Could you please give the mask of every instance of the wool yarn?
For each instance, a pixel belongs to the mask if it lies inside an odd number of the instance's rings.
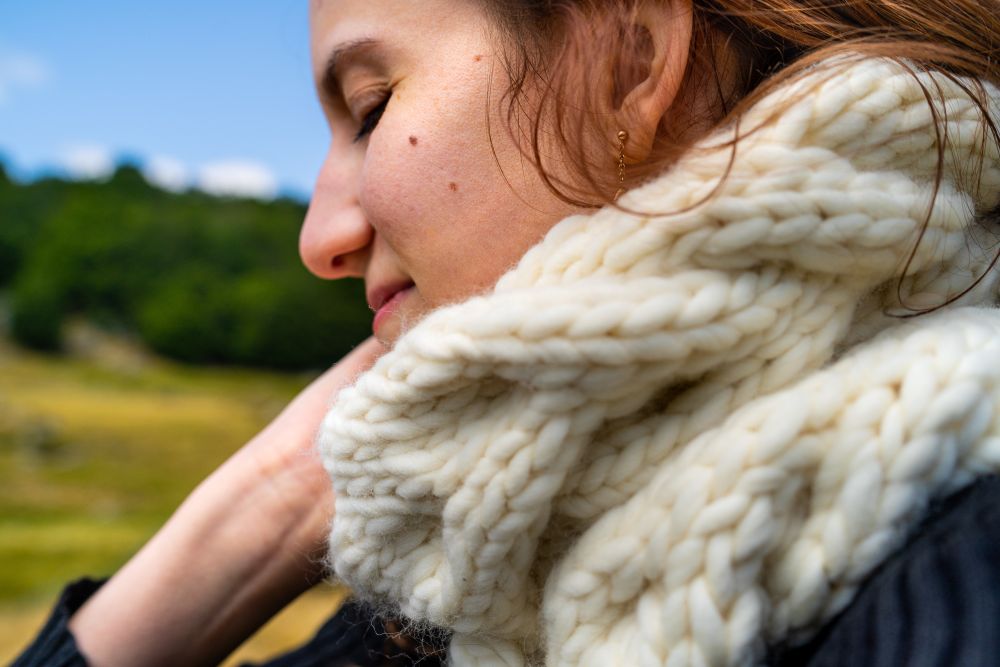
[[[624,195],[617,207],[564,219],[486,294],[430,313],[352,386],[339,393],[317,438],[337,498],[329,544],[332,569],[358,594],[454,632],[449,654],[454,665],[746,665],[758,662],[768,642],[807,637],[850,601],[861,581],[898,546],[932,500],[1000,467],[1000,322],[995,271],[957,302],[930,315],[903,321],[885,314],[905,303],[921,307],[942,304],[986,272],[992,253],[983,216],[1000,201],[1000,158],[963,81],[885,59],[855,57],[814,69],[763,100],[743,118],[744,135],[724,180],[733,128],[708,138],[660,177]],[[934,197],[940,142],[943,174]],[[987,86],[992,115],[1000,96]],[[937,133],[929,98],[942,121]]]

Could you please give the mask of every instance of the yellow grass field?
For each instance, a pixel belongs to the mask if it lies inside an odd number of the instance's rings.
[[[8,664],[40,626],[63,583],[81,576],[107,576],[149,538],[193,487],[280,411],[310,377],[243,370],[190,368],[135,354],[67,358],[32,354],[0,342],[0,664]],[[252,638],[226,664],[262,659],[307,639],[344,596],[342,591],[324,586],[305,595]]]

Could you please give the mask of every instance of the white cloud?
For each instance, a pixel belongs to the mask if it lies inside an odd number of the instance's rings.
[[[79,145],[70,148],[63,153],[60,158],[61,166],[74,178],[80,180],[97,180],[108,177],[113,171],[115,167],[114,157],[108,148],[95,145]]]
[[[8,100],[13,90],[17,88],[38,88],[44,86],[51,78],[51,72],[47,65],[38,57],[22,53],[0,53],[0,105]]]
[[[268,167],[255,162],[242,160],[226,160],[206,164],[199,171],[197,182],[199,188],[210,194],[222,196],[236,196],[253,197],[261,199],[272,199],[277,195],[278,189],[277,179]]]
[[[173,192],[180,192],[190,186],[191,179],[187,168],[179,160],[165,156],[153,156],[145,161],[143,168],[143,174],[148,182],[165,190]]]

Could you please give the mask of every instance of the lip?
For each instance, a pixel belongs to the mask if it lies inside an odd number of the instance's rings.
[[[408,280],[398,281],[398,282],[381,285],[368,291],[366,297],[369,308],[374,312],[379,311],[396,293],[415,285],[412,281]]]
[[[403,301],[413,288],[413,282],[402,289],[397,290],[386,299],[375,313],[375,318],[372,322],[372,333],[378,334],[379,328],[385,320],[398,310]]]

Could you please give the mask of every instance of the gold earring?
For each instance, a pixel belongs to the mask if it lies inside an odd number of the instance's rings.
[[[617,201],[620,196],[624,193],[625,163],[625,156],[624,152],[625,144],[628,138],[628,132],[624,130],[620,130],[617,135],[619,143],[618,172],[619,187],[614,196],[613,201]]]

